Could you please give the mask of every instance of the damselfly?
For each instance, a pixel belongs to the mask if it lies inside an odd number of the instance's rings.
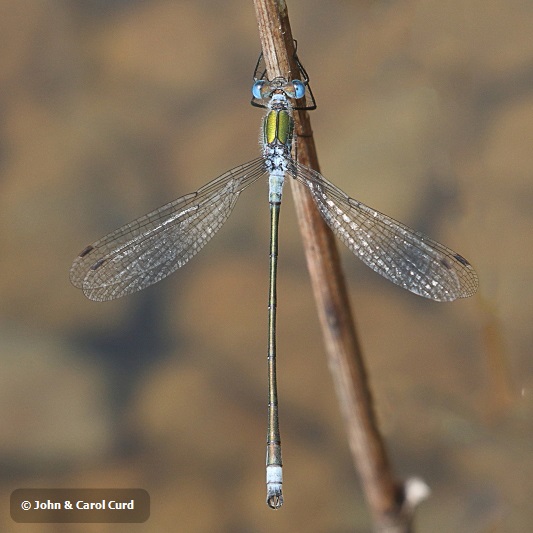
[[[73,263],[69,279],[90,299],[100,301],[111,300],[140,290],[159,281],[189,261],[217,232],[229,216],[241,192],[264,175],[269,175],[269,200],[271,217],[268,353],[269,392],[267,446],[267,503],[272,509],[282,506],[282,466],[276,381],[276,287],[278,244],[278,225],[284,177],[289,176],[306,186],[324,219],[332,230],[352,252],[372,269],[397,285],[421,296],[438,301],[449,301],[474,295],[478,286],[477,274],[465,258],[443,245],[348,196],[319,173],[299,163],[291,154],[295,147],[293,109],[312,109],[316,107],[306,71],[295,56],[299,71],[292,81],[281,77],[269,80],[260,55],[254,74],[252,105],[267,109],[261,128],[262,155],[223,174],[194,192],[186,195],[116,230],[85,248]]]

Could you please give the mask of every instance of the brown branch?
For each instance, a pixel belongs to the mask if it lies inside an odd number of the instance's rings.
[[[383,532],[404,532],[409,530],[410,513],[406,511],[402,488],[395,482],[382,438],[378,430],[360,345],[357,338],[343,276],[333,235],[318,212],[310,195],[296,180],[291,180],[292,188],[305,250],[306,258],[327,351],[329,366],[335,385],[347,431],[354,464],[359,473],[367,500],[371,510],[376,530]],[[279,76],[289,79],[297,78],[298,69],[294,61],[294,43],[289,23],[286,5],[283,0],[254,0],[261,42],[269,79]],[[318,162],[308,112],[295,110],[298,161],[318,171]]]

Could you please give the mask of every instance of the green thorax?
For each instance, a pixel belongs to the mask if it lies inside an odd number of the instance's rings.
[[[291,147],[294,122],[287,110],[283,109],[270,110],[264,119],[263,128],[264,138],[264,142],[269,145],[274,144],[281,144],[290,149]]]

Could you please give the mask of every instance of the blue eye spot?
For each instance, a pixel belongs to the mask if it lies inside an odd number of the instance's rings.
[[[263,97],[261,93],[261,90],[264,85],[264,80],[258,80],[253,84],[252,89],[252,93],[254,98],[258,99],[262,99]]]
[[[295,94],[295,98],[298,99],[303,98],[305,94],[305,84],[299,80],[293,80],[292,83],[294,88]]]

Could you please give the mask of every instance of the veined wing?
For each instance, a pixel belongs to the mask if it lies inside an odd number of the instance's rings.
[[[233,169],[213,180],[195,192],[183,196],[168,204],[121,227],[85,248],[74,262],[70,271],[71,282],[83,291],[89,299],[101,301],[114,299],[140,290],[159,281],[187,262],[210,240],[228,218],[242,190],[255,181],[265,173],[264,162],[261,157]]]
[[[476,272],[466,259],[445,246],[348,196],[319,173],[294,161],[288,172],[297,180],[307,186],[322,216],[333,231],[350,250],[369,267],[393,283],[421,296],[439,301],[449,301],[474,295],[478,287],[478,278]]]

